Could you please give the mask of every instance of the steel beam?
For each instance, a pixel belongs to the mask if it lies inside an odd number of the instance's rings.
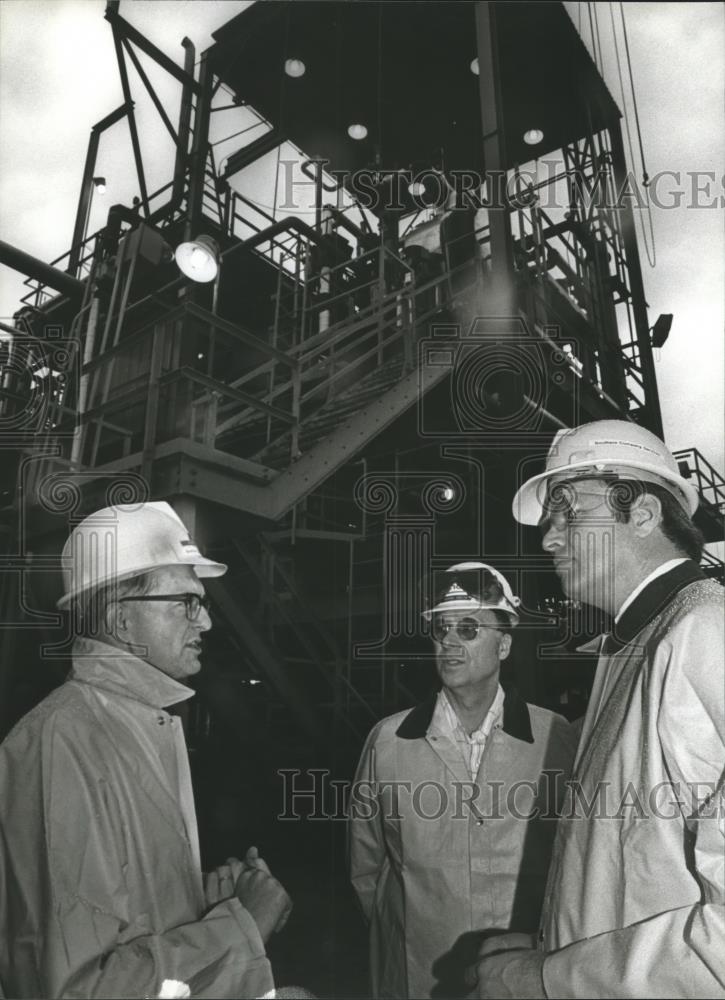
[[[636,335],[639,352],[645,399],[644,414],[646,427],[658,436],[663,437],[663,427],[646,303],[634,216],[630,202],[626,200],[614,207],[619,216],[622,239],[625,249]],[[615,122],[609,128],[615,184],[615,191],[620,192],[626,189],[627,170],[620,122]]]
[[[116,20],[112,20],[113,36],[119,71],[125,103],[128,110],[128,121],[134,158],[141,196],[141,200],[145,216],[149,217],[149,204],[139,138],[134,114],[129,81],[126,67],[122,42],[123,37],[116,28]]]
[[[113,112],[94,125],[90,135],[80,194],[68,263],[68,273],[75,276],[78,270],[92,196],[93,186],[93,177],[95,170],[97,153],[101,135],[105,131],[128,114],[129,110],[128,105],[124,103]]]
[[[168,56],[147,39],[118,13],[119,0],[112,0],[106,5],[105,17],[109,22],[116,33],[134,43],[163,68],[183,84],[190,87],[196,93],[200,93],[199,86],[194,79]]]

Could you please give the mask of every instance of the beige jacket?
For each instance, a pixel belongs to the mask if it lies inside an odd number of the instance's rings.
[[[434,966],[466,932],[499,929],[535,931],[538,922],[559,804],[575,750],[566,721],[552,712],[524,703],[514,691],[506,692],[502,722],[489,735],[475,782],[456,744],[433,724],[435,699],[383,720],[371,732],[362,754],[351,799],[350,839],[351,877],[370,928],[370,954],[373,995],[377,997],[429,997],[436,982]]]
[[[179,720],[163,709],[187,698],[194,692],[144,662],[97,641],[76,640],[71,678],[22,719],[0,747],[0,984],[11,997],[154,997],[167,977],[189,983],[193,997],[259,997],[273,986],[270,968],[255,921],[235,898],[218,904],[206,913],[187,754]]]
[[[601,656],[574,769],[575,782],[557,834],[542,927],[542,948],[550,953],[544,962],[544,983],[550,997],[725,997],[725,892],[722,783],[725,766],[725,691],[722,587],[705,579],[696,564],[687,561],[650,583],[628,608]]]

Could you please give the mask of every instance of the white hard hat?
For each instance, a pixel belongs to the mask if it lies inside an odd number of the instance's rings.
[[[519,597],[513,595],[510,585],[504,576],[493,567],[482,562],[470,561],[456,564],[435,575],[436,579],[428,589],[432,606],[422,612],[422,616],[429,621],[433,614],[445,611],[467,610],[472,612],[482,610],[502,610],[510,616],[512,625],[517,625],[519,618],[517,610],[521,602]],[[486,599],[482,593],[483,571],[490,573],[499,582],[503,595],[497,600]]]
[[[199,578],[221,576],[226,572],[227,566],[204,557],[190,538],[187,527],[167,502],[153,501],[139,504],[121,504],[99,510],[90,515],[74,528],[64,546],[62,556],[64,594],[56,604],[59,609],[66,608],[73,598],[90,589],[104,586],[115,580],[120,580],[166,566],[184,565],[192,567]]]
[[[549,451],[544,472],[529,479],[517,492],[513,501],[513,516],[523,524],[538,524],[543,514],[542,501],[545,497],[549,481],[556,477],[570,478],[601,473],[614,473],[631,480],[656,483],[667,489],[691,517],[699,503],[697,489],[681,475],[676,461],[661,439],[649,431],[629,421],[613,420],[602,420],[585,424],[577,428],[558,431]]]

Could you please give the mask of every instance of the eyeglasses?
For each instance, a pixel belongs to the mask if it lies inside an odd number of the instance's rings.
[[[431,627],[431,633],[434,640],[440,643],[446,637],[451,629],[454,629],[457,636],[465,642],[471,642],[477,637],[479,630],[486,629],[500,630],[499,626],[483,624],[472,618],[464,618],[454,623],[449,623],[445,622],[440,618],[434,618]]]
[[[119,602],[136,602],[140,601],[155,602],[175,602],[184,603],[185,607],[186,616],[189,621],[195,621],[198,617],[202,608],[208,612],[210,605],[209,599],[205,595],[201,595],[194,593],[186,593],[184,594],[160,595],[146,595],[132,596],[119,598]]]
[[[630,484],[604,474],[597,476],[584,476],[572,481],[565,481],[552,484],[549,488],[543,507],[544,513],[543,522],[547,523],[552,520],[558,521],[562,518],[571,525],[578,517],[599,512],[607,518],[615,510],[621,508],[628,498],[632,500]],[[579,485],[596,479],[606,483],[604,491],[600,491],[584,489]]]

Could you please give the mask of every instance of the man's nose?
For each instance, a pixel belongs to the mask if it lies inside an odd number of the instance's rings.
[[[200,609],[198,616],[194,623],[199,633],[209,631],[212,627],[212,623],[210,615],[207,609],[203,605]]]
[[[551,553],[562,547],[565,543],[565,524],[564,519],[555,516],[550,516],[541,524],[542,536],[542,547],[545,552]]]

